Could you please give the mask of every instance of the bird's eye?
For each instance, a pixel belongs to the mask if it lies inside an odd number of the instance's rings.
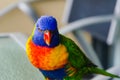
[[[39,32],[43,32],[43,29],[42,31],[39,27],[38,30]]]

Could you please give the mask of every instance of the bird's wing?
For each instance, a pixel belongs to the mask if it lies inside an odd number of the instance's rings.
[[[75,42],[70,39],[60,34],[60,38],[61,44],[65,45],[69,54],[69,56],[68,60],[70,65],[76,68],[79,68],[80,69],[84,67],[88,67],[93,66],[91,67],[96,67],[96,65],[95,65],[86,57],[84,53],[75,43],[73,43]]]

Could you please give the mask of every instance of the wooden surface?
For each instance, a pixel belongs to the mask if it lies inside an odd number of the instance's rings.
[[[9,38],[5,37],[7,38],[1,38],[0,36],[0,80],[43,80],[43,76],[42,75],[39,71],[39,70],[33,67],[29,62],[26,55],[25,51],[12,39],[8,37]]]

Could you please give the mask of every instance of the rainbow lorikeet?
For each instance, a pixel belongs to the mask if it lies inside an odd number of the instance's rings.
[[[57,23],[56,19],[54,17],[50,16],[41,16],[36,23],[35,27],[32,33],[27,42],[26,47],[27,54],[30,61],[30,62],[42,72],[46,79],[51,80],[81,80],[82,78],[85,74],[89,74],[93,73],[105,75],[107,76],[119,78],[119,76],[109,73],[101,69],[100,69],[90,61],[76,44],[70,39],[62,35],[58,32]]]

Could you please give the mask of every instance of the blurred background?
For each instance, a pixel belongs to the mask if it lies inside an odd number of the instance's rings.
[[[89,58],[91,60],[99,67],[105,69],[113,68],[117,66],[120,66],[120,38],[119,34],[120,28],[120,0],[10,0],[0,0],[0,52],[0,56],[4,56],[6,58],[5,56],[9,54],[9,55],[14,53],[15,47],[16,46],[22,45],[18,52],[21,57],[24,59],[19,63],[23,66],[23,60],[25,60],[29,67],[30,66],[29,61],[28,63],[26,57],[22,57],[23,56],[27,56],[24,54],[25,52],[25,43],[28,37],[31,33],[33,29],[35,23],[38,18],[43,15],[50,15],[54,16],[57,20],[60,33],[65,35],[74,40],[76,44],[78,44],[83,50]],[[1,65],[5,66],[14,61],[12,56],[11,56],[7,58],[11,58],[5,63],[7,64],[0,64]],[[10,80],[8,75],[7,73],[8,78],[5,78],[5,75],[2,74],[2,71],[1,74],[3,76],[0,80]],[[120,74],[119,69],[115,69],[111,71],[116,74]],[[31,80],[27,77],[23,79],[21,80]],[[0,58],[0,61],[3,61],[4,58]],[[15,80],[20,80],[17,76]],[[8,49],[12,49],[11,48],[9,48],[13,46],[12,51]],[[3,70],[4,73],[3,67],[1,67],[0,70]],[[13,70],[12,65],[11,68],[14,72],[15,71],[17,70]],[[29,76],[31,76],[30,72],[28,71]],[[9,37],[13,39],[12,40],[8,39]],[[20,57],[19,56],[15,59],[19,59]],[[21,50],[23,50],[22,54],[21,55]],[[32,69],[34,68],[30,68],[30,70]],[[21,76],[24,77],[24,75]],[[13,80],[13,78],[10,79]],[[2,46],[5,45],[7,46]],[[7,52],[5,51],[8,50]],[[37,73],[36,71],[35,74]]]
[[[28,34],[30,34],[33,28],[34,24],[34,16],[36,17],[40,17],[42,15],[52,15],[56,17],[58,21],[58,26],[62,26],[62,22],[61,22],[64,9],[65,5],[65,0],[37,0],[29,1],[31,0],[26,1],[12,0],[13,1],[6,0],[5,1],[1,1],[0,4],[1,5],[0,8],[1,11],[0,16],[0,26],[2,26],[0,30],[0,32],[22,32]],[[28,10],[33,10],[34,12],[29,13],[30,11]],[[33,13],[35,14],[32,14]],[[29,15],[30,14],[32,15]]]

